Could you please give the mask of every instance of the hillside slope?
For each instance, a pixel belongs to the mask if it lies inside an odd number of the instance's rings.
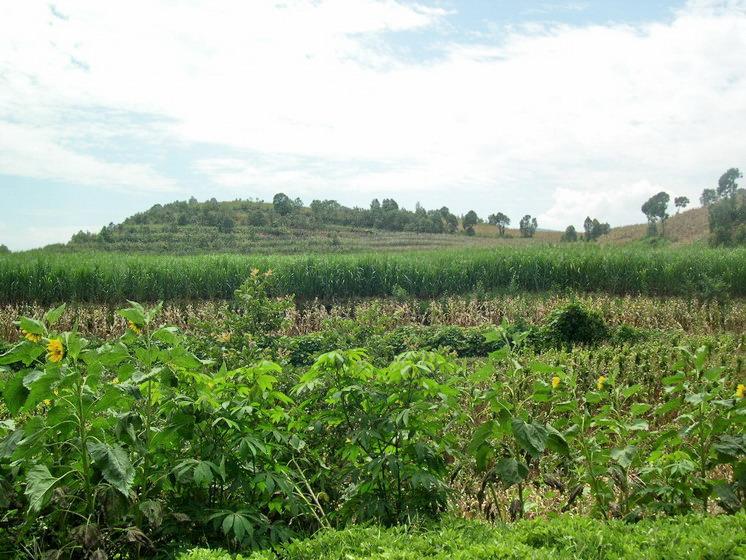
[[[97,233],[81,232],[75,234],[67,245],[52,248],[76,251],[85,250],[180,254],[214,253],[219,252],[253,254],[337,253],[420,250],[462,247],[466,248],[508,245],[547,244],[560,243],[562,232],[539,229],[532,239],[521,238],[518,229],[507,229],[505,238],[499,237],[496,226],[483,223],[474,226],[475,236],[466,235],[459,219],[446,208],[427,211],[419,206],[414,212],[399,208],[394,200],[374,201],[369,208],[347,208],[333,201],[315,201],[307,208],[298,200],[287,199],[288,206],[284,209],[270,203],[248,200],[198,202],[193,199],[154,206],[148,210],[129,217],[120,224],[111,224]],[[707,208],[695,208],[673,216],[667,221],[665,236],[672,243],[684,245],[706,240],[709,234]],[[624,245],[645,239],[647,231],[646,223],[613,228],[609,234],[600,238],[600,244]]]
[[[709,233],[708,210],[704,206],[684,211],[678,214],[673,215],[667,220],[665,228],[665,238],[673,243],[684,245],[707,240]],[[609,234],[600,239],[600,243],[621,245],[638,241],[647,236],[647,224],[635,224],[613,228]]]
[[[414,212],[399,207],[395,201],[387,199],[380,203],[375,199],[369,208],[347,208],[333,201],[314,201],[309,207],[288,198],[285,206],[252,200],[216,201],[198,202],[194,199],[155,206],[146,211],[133,215],[120,224],[111,224],[97,233],[81,232],[75,234],[66,246],[53,248],[76,251],[83,250],[184,254],[223,252],[249,254],[280,254],[414,250],[460,247],[485,247],[504,244],[519,244],[559,241],[560,232],[538,231],[534,239],[521,239],[517,230],[508,230],[508,238],[498,238],[496,227],[485,224],[476,225],[476,235],[466,235],[459,218],[445,208],[428,211],[418,205]]]

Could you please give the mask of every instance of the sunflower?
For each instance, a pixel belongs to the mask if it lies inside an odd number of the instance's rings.
[[[602,375],[598,378],[597,383],[597,390],[601,391],[602,390],[603,390],[605,385],[607,381],[607,377],[603,375]]]
[[[136,334],[141,334],[141,328],[136,325],[133,321],[128,321],[128,328]]]
[[[556,376],[553,376],[551,380],[551,385],[553,389],[557,389],[560,385],[561,381],[560,377]]]
[[[41,339],[41,335],[29,332],[24,329],[21,330],[24,338],[29,341],[32,342],[36,343],[37,342]]]
[[[746,395],[746,385],[740,383],[737,387],[736,393],[736,397],[740,399],[743,399]]]
[[[52,362],[56,363],[61,361],[64,355],[64,347],[62,341],[59,339],[51,339],[47,346],[47,359]]]

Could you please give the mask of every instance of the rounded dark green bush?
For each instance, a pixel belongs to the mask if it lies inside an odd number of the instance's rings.
[[[596,311],[588,309],[577,302],[572,302],[553,311],[547,318],[542,330],[542,334],[549,343],[559,346],[572,346],[578,344],[584,344],[589,345],[597,343],[608,338],[609,330],[602,316]]]

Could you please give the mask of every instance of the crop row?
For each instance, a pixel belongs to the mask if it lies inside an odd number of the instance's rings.
[[[624,325],[647,330],[680,331],[691,334],[711,334],[721,332],[746,332],[746,300],[737,299],[724,306],[716,303],[698,304],[689,299],[678,297],[616,296],[604,294],[569,295],[528,293],[516,295],[505,295],[479,299],[470,297],[454,296],[430,300],[398,300],[393,298],[354,300],[326,305],[319,301],[312,301],[289,309],[286,327],[279,333],[286,335],[303,335],[339,326],[346,329],[345,322],[349,320],[374,331],[384,331],[401,326],[418,325],[450,325],[462,327],[475,327],[503,322],[540,324],[552,310],[575,300],[588,308],[600,312],[606,323],[613,327]],[[82,303],[68,306],[60,320],[60,327],[70,331],[75,325],[82,334],[99,338],[107,338],[123,335],[127,325],[125,320],[115,312],[117,307],[103,303]],[[196,302],[178,301],[165,304],[160,316],[163,321],[188,331],[196,324],[207,322],[219,323],[225,316],[229,302],[209,300]],[[0,340],[11,342],[20,338],[20,332],[13,322],[18,316],[41,317],[46,310],[43,306],[34,303],[0,304]]]
[[[273,294],[293,294],[302,299],[324,299],[400,295],[426,298],[477,291],[559,291],[604,292],[615,294],[683,295],[705,298],[746,295],[746,249],[726,250],[691,248],[672,250],[635,249],[591,246],[565,248],[538,246],[534,247],[437,251],[387,254],[272,256],[207,255],[178,257],[149,255],[129,256],[94,253],[62,254],[32,252],[0,257],[0,303],[29,302],[50,303],[64,301],[121,302],[127,299],[144,301],[175,300],[228,299],[253,268],[273,271],[271,290]]]

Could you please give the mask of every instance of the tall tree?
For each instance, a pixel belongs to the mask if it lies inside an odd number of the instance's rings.
[[[667,210],[667,206],[671,196],[664,192],[659,192],[646,201],[641,207],[641,211],[646,215],[649,226],[649,234],[653,234],[657,232],[657,223],[661,223],[661,236],[664,236],[665,221],[668,217]]]
[[[527,214],[520,221],[519,226],[519,230],[522,237],[527,238],[533,237],[538,227],[537,219]]]
[[[677,214],[679,213],[680,209],[684,209],[690,202],[690,200],[685,196],[674,197],[674,204],[677,209]]]
[[[727,198],[734,202],[738,186],[736,180],[743,177],[743,176],[738,168],[730,168],[719,178],[717,192],[720,197]]]
[[[577,233],[575,228],[573,225],[569,225],[566,229],[561,238],[561,241],[568,242],[573,242],[577,241]]]
[[[588,215],[585,220],[583,225],[584,229],[584,237],[585,241],[590,241],[591,239],[593,227],[593,220]]]
[[[488,223],[497,227],[499,236],[504,238],[506,226],[510,225],[511,220],[508,216],[501,212],[497,212],[496,214],[491,214],[488,218]]]
[[[462,226],[467,235],[475,235],[474,227],[478,222],[478,217],[475,211],[471,210],[462,218]]]
[[[700,198],[700,202],[703,207],[709,207],[718,200],[718,195],[716,190],[711,188],[704,189]]]
[[[280,216],[284,216],[291,213],[295,206],[292,200],[288,196],[283,193],[276,193],[273,198],[273,208]]]

